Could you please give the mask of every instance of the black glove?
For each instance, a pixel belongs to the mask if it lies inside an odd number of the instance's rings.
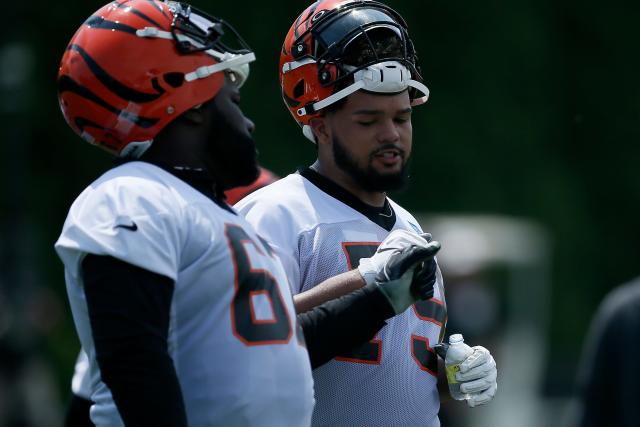
[[[388,300],[397,315],[419,300],[431,298],[433,294],[433,286],[435,282],[436,265],[434,257],[440,248],[440,242],[432,241],[425,247],[412,245],[397,251],[390,256],[384,267],[376,277],[375,282]]]

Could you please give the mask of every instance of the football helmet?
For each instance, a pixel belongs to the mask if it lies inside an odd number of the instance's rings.
[[[308,139],[316,142],[308,122],[322,114],[321,110],[341,100],[358,90],[381,93],[398,93],[408,89],[413,106],[426,102],[429,92],[423,82],[417,62],[417,56],[405,22],[401,16],[387,5],[371,0],[319,0],[310,6],[295,20],[286,37],[281,51],[279,75],[284,102]]]
[[[237,32],[227,23],[182,2],[150,0],[116,0],[99,9],[82,24],[70,41],[61,60],[58,76],[58,99],[64,117],[73,130],[85,140],[119,156],[138,157],[149,147],[155,137],[166,125],[186,111],[214,98],[224,83],[225,72],[240,86],[249,74],[248,64],[256,58]]]

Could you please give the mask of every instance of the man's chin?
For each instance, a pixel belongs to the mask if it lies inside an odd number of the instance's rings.
[[[369,187],[370,190],[383,192],[400,190],[406,187],[408,180],[406,171],[404,169],[397,172],[391,173],[380,173],[376,171],[375,173],[370,173],[368,178],[364,184]]]

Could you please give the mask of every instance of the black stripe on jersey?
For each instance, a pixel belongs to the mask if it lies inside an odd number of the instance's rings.
[[[357,197],[326,177],[309,168],[303,168],[298,171],[298,173],[321,190],[329,195],[362,214],[376,224],[388,231],[392,230],[396,222],[396,215],[387,198],[381,208],[369,205],[363,202]]]
[[[103,17],[96,16],[92,16],[86,20],[84,24],[92,28],[109,30],[120,31],[128,33],[135,35],[137,30],[136,28],[123,24],[112,21],[105,20]]]
[[[68,76],[63,74],[58,81],[58,89],[59,93],[70,92],[74,93],[99,105],[118,116],[122,117],[127,120],[143,128],[148,128],[157,123],[159,119],[138,116],[126,111],[121,110],[111,105],[87,88],[79,84]]]
[[[115,79],[96,62],[83,48],[76,44],[72,44],[67,47],[67,50],[72,50],[78,52],[98,80],[111,91],[124,100],[140,103],[146,103],[157,99],[166,92],[157,82],[156,78],[152,79],[152,84],[157,93],[144,93],[128,87]]]

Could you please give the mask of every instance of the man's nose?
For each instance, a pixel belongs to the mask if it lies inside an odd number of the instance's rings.
[[[384,121],[380,130],[378,137],[379,141],[383,143],[396,142],[400,139],[400,134],[397,125],[394,120],[390,119]]]

